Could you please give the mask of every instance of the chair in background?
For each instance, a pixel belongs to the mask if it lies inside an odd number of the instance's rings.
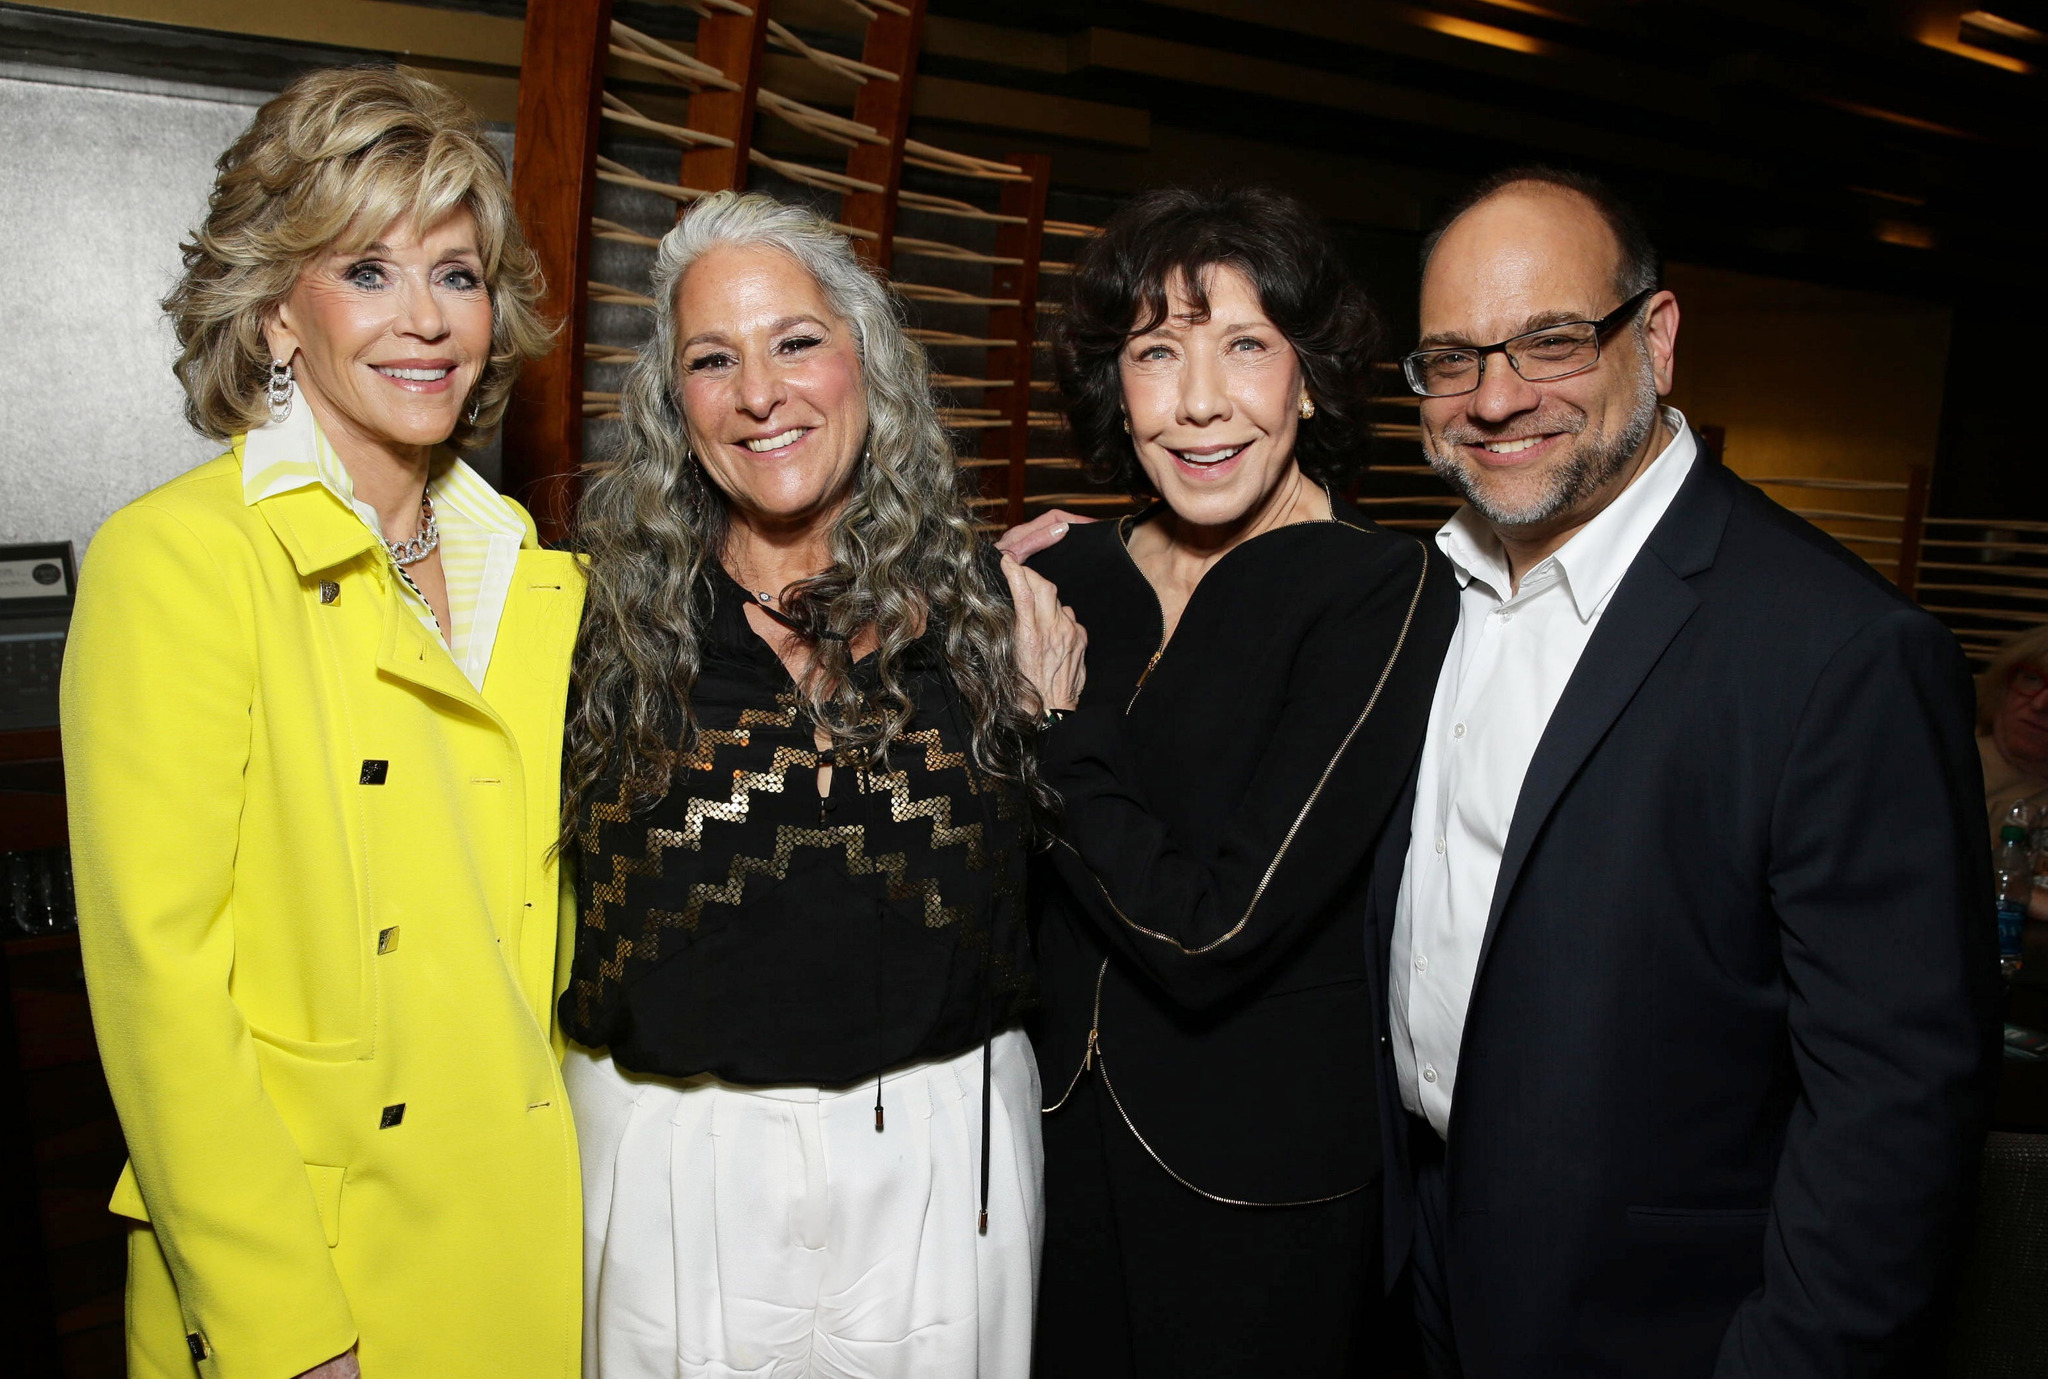
[[[2048,1135],[1993,1132],[1987,1138],[1972,1240],[1957,1290],[1946,1368],[1947,1379],[2048,1379]]]
[[[1928,518],[1917,593],[1922,606],[1946,621],[1973,662],[1982,666],[1999,645],[2014,634],[2048,622],[2048,522],[2000,518]]]

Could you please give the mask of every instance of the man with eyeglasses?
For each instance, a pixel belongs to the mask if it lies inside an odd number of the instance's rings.
[[[1367,940],[1389,983],[1380,1080],[1390,1279],[1408,1266],[1433,1375],[1771,1378],[1912,1372],[1931,1300],[1953,1258],[1995,1077],[1997,985],[1969,676],[1951,636],[1861,562],[1724,469],[1661,397],[1672,388],[1679,309],[1638,220],[1591,178],[1529,168],[1490,178],[1426,242],[1419,349],[1403,361],[1431,464],[1467,501],[1436,538],[1462,584],[1460,625],[1444,664],[1417,772],[1409,834],[1391,828],[1374,870]]]

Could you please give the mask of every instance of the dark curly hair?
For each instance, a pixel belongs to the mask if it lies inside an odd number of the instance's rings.
[[[1128,339],[1156,328],[1168,316],[1168,284],[1182,281],[1198,312],[1208,312],[1204,278],[1217,265],[1233,266],[1251,282],[1263,309],[1296,353],[1316,415],[1300,424],[1295,457],[1305,475],[1342,492],[1364,470],[1374,361],[1382,338],[1379,320],[1363,289],[1355,282],[1319,220],[1296,199],[1264,187],[1172,188],[1151,191],[1122,207],[1083,252],[1073,276],[1073,302],[1056,323],[1053,338],[1059,385],[1077,456],[1094,479],[1142,492],[1150,489],[1124,428],[1119,356]]]

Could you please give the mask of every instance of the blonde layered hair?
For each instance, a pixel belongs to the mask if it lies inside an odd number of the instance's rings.
[[[429,228],[459,208],[471,212],[493,313],[492,353],[472,395],[476,420],[466,408],[449,443],[460,449],[478,446],[499,423],[521,364],[548,351],[554,331],[538,310],[543,284],[538,262],[520,230],[503,161],[474,112],[449,90],[401,68],[353,67],[310,72],[260,108],[250,128],[221,156],[206,219],[182,250],[185,272],[163,303],[181,350],[173,368],[186,393],[186,417],[195,430],[222,442],[267,421],[266,387],[271,357],[263,326],[313,258],[368,246],[395,222]]]

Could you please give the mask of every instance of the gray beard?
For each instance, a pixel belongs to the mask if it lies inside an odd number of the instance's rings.
[[[1645,368],[1636,402],[1622,428],[1610,438],[1577,438],[1567,460],[1553,473],[1546,489],[1525,506],[1510,510],[1490,498],[1455,457],[1455,453],[1441,456],[1425,436],[1425,455],[1432,469],[1487,521],[1498,527],[1528,527],[1548,522],[1577,507],[1620,474],[1651,434],[1658,416],[1658,398],[1649,370]]]

